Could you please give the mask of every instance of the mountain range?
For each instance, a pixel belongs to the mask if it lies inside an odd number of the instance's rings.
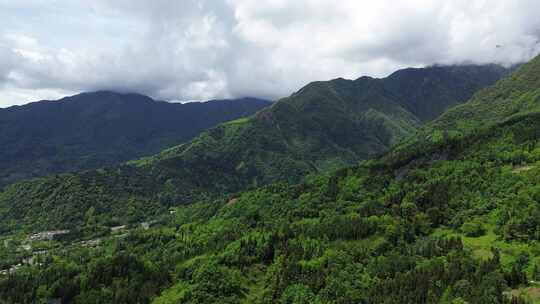
[[[223,122],[250,115],[261,109],[270,105],[269,101],[253,98],[246,98],[234,100],[218,100],[185,104],[156,101],[149,97],[138,94],[123,94],[105,91],[78,94],[55,101],[40,101],[21,106],[0,109],[0,185],[27,178],[51,174],[92,169],[116,164],[132,159],[157,153],[165,148],[186,142],[204,130]]]
[[[470,91],[468,102],[455,96],[466,85],[420,76],[407,85],[391,84],[392,76],[384,79],[362,78],[353,81],[341,79],[313,83],[249,117],[230,121],[204,132],[192,140],[153,156],[102,169],[46,177],[15,183],[0,194],[0,235],[10,235],[16,242],[17,235],[47,229],[71,229],[63,240],[33,244],[46,252],[36,265],[23,266],[12,274],[0,278],[0,302],[17,303],[54,299],[68,303],[326,303],[530,304],[539,301],[540,260],[538,256],[540,236],[540,63],[540,56],[509,73],[497,67],[502,79]],[[422,107],[418,96],[439,96],[438,107]],[[22,258],[16,245],[3,259],[14,263]],[[414,75],[442,67],[405,71]],[[467,79],[487,79],[465,73]],[[111,232],[110,226],[125,232]]]
[[[84,213],[93,206],[103,222],[134,222],[150,214],[162,212],[169,207],[193,203],[202,199],[215,198],[278,181],[298,182],[307,175],[335,170],[384,152],[397,143],[414,134],[423,123],[449,107],[465,100],[475,92],[507,74],[510,70],[494,65],[481,66],[452,66],[402,70],[382,79],[363,77],[356,80],[339,79],[310,83],[289,97],[280,100],[252,116],[231,121],[210,129],[188,142],[165,150],[157,155],[132,161],[125,165],[80,173],[48,177],[32,181],[26,181],[7,188],[0,196],[0,217],[3,221],[2,228],[23,225],[39,229],[69,227],[84,220]],[[134,207],[131,214],[127,213],[130,205]],[[51,216],[40,217],[45,212]]]

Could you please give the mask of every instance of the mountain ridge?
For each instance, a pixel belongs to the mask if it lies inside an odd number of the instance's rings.
[[[131,93],[123,94],[106,91],[84,93],[64,98],[57,101],[42,101],[20,106],[9,107],[0,111],[0,143],[4,147],[0,154],[0,185],[20,179],[57,173],[97,168],[156,153],[163,149],[189,140],[205,129],[225,121],[239,118],[253,113],[271,104],[267,101],[253,98],[247,98],[235,100],[218,100],[201,103],[192,103],[184,104],[156,101],[144,95]]]
[[[16,218],[18,223],[33,229],[68,227],[83,221],[85,211],[92,206],[101,216],[103,223],[134,222],[147,215],[162,212],[172,206],[191,204],[204,199],[214,199],[279,181],[297,183],[307,175],[328,172],[357,162],[388,150],[391,146],[415,132],[421,124],[419,119],[402,107],[391,90],[387,90],[378,79],[362,78],[357,81],[338,80],[311,83],[290,96],[249,117],[222,124],[205,131],[189,142],[166,150],[156,155],[129,162],[125,165],[80,173],[48,177],[13,185],[0,194],[0,205],[5,207],[4,220]],[[14,212],[17,206],[37,205],[42,207],[25,214]],[[55,215],[32,222],[40,212],[47,212]],[[12,229],[14,223],[6,221],[3,229]],[[470,78],[466,77],[462,81],[467,84]]]
[[[416,148],[428,150],[447,140],[458,140],[471,134],[500,124],[504,124],[506,120],[511,120],[513,116],[526,116],[529,112],[540,112],[540,64],[540,56],[536,56],[530,62],[514,69],[512,74],[502,79],[492,86],[487,87],[475,93],[469,101],[451,108],[436,119],[419,129],[418,133],[399,145],[390,153],[389,158],[399,158],[406,159],[408,154]]]

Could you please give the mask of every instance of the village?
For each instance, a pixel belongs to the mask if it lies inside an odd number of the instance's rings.
[[[90,248],[98,248],[106,239],[120,239],[129,235],[130,231],[137,229],[147,230],[159,221],[154,220],[131,225],[121,225],[108,227],[108,234],[104,236],[94,238],[69,240],[68,236],[74,231],[66,230],[55,230],[43,231],[29,235],[19,240],[8,238],[4,239],[2,243],[3,248],[8,254],[12,256],[13,262],[8,265],[0,264],[0,276],[4,276],[12,274],[24,266],[37,266],[41,265],[40,260],[52,252],[66,252],[74,248],[79,248],[83,247]]]

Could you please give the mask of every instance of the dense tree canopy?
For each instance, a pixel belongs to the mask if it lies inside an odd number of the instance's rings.
[[[476,126],[461,123],[455,132],[442,132],[434,123],[412,140],[383,157],[325,174],[309,175],[301,183],[277,182],[263,187],[222,196],[198,197],[198,201],[180,205],[176,180],[169,178],[173,167],[161,167],[163,171],[144,164],[35,181],[26,187],[22,184],[8,188],[2,199],[30,198],[51,212],[51,218],[40,220],[24,200],[14,202],[21,214],[0,203],[5,219],[16,219],[1,226],[12,238],[0,253],[8,262],[25,259],[16,246],[23,238],[15,233],[61,223],[63,218],[70,218],[70,224],[83,223],[62,239],[41,244],[45,248],[35,262],[0,277],[0,303],[44,302],[55,299],[68,303],[327,303],[338,304],[361,303],[418,303],[441,304],[476,303],[482,304],[529,303],[537,302],[540,255],[539,187],[540,165],[540,112],[528,106],[522,112],[514,112],[500,120]],[[103,229],[124,219],[127,213],[131,226],[119,234]],[[88,206],[83,213],[62,213],[70,208],[70,196]],[[530,79],[523,75],[540,68],[537,60],[521,70],[511,79]],[[153,219],[153,227],[146,229],[134,224],[149,218]],[[160,165],[181,160],[162,155],[157,158]],[[216,129],[203,136],[231,136]],[[97,239],[101,240],[94,247],[80,241]],[[529,95],[524,89],[515,93],[518,98]],[[96,214],[110,214],[103,219],[96,218]],[[153,170],[151,175],[141,173],[143,169]],[[232,123],[237,128],[248,122]],[[499,90],[497,86],[484,94]],[[493,105],[489,111],[500,111]]]

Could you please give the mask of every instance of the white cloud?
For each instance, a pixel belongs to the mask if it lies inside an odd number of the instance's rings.
[[[8,106],[19,105],[27,104],[29,102],[43,100],[56,100],[66,96],[72,95],[77,92],[59,89],[27,89],[9,86],[5,86],[0,88],[0,105]]]
[[[402,0],[361,1],[353,0],[328,1],[324,0],[219,0],[152,1],[133,0],[73,2],[67,1],[0,1],[0,98],[0,106],[71,92],[104,89],[141,92],[160,99],[187,100],[245,96],[278,97],[287,95],[310,81],[341,77],[354,78],[364,75],[383,76],[400,67],[426,65],[436,63],[486,62],[514,63],[527,60],[540,51],[539,37],[540,19],[535,15],[540,9],[538,0]]]

